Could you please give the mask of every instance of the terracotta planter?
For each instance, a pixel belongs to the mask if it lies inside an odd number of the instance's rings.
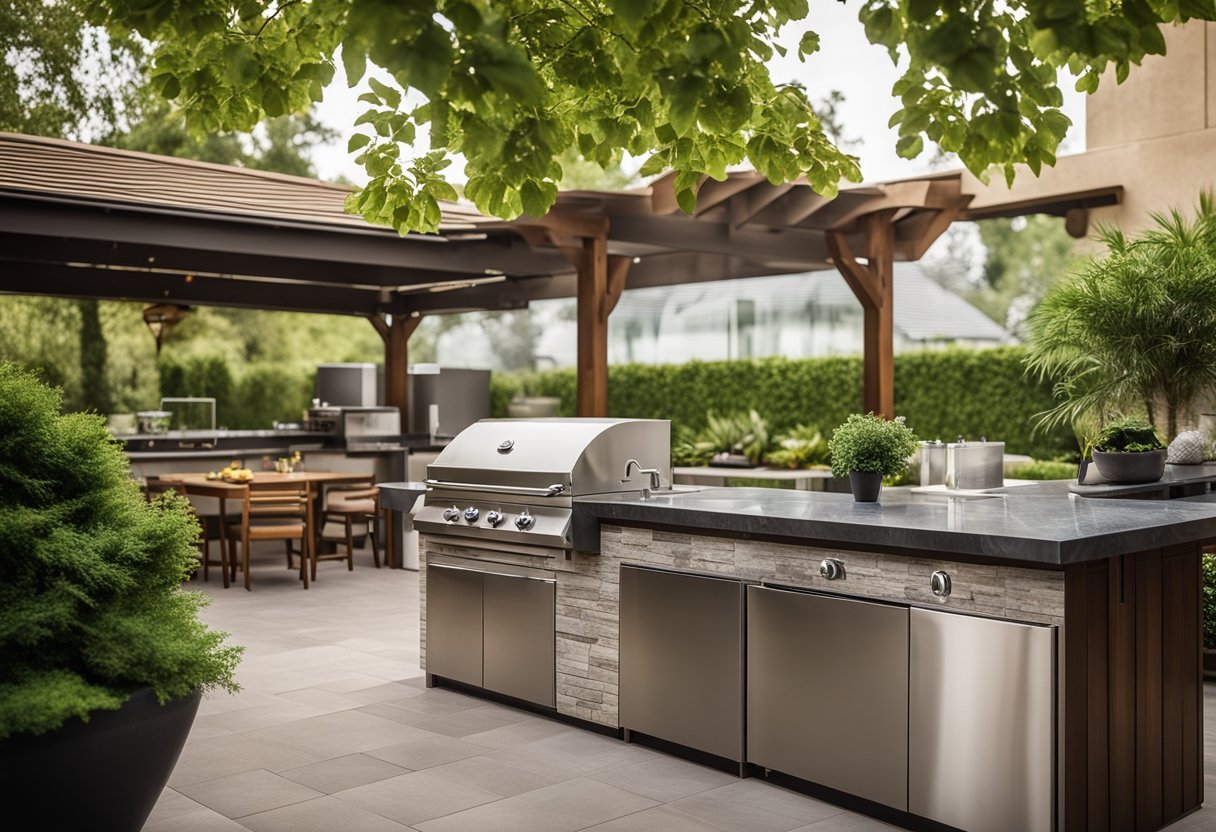
[[[877,502],[882,488],[882,474],[871,472],[851,471],[849,475],[850,486],[856,502]]]
[[[0,742],[0,800],[12,816],[37,819],[37,828],[105,832],[139,832],[167,784],[193,722],[202,695],[198,693],[162,706],[150,689],[139,690],[117,711],[95,711],[87,723],[75,718],[56,730],[39,736],[17,735]]]
[[[1093,461],[1100,475],[1110,483],[1139,483],[1154,482],[1160,480],[1164,473],[1167,456],[1165,448],[1156,451],[1140,452],[1111,452],[1093,451]]]

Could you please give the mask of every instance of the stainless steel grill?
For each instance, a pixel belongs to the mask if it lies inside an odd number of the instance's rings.
[[[414,528],[426,534],[455,538],[460,545],[533,554],[559,555],[572,548],[572,501],[579,496],[637,492],[670,486],[670,422],[661,420],[576,418],[544,419],[489,419],[478,421],[458,434],[427,469],[428,494],[414,516]]]

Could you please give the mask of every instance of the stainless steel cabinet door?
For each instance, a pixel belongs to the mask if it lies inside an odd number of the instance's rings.
[[[742,622],[743,586],[740,582],[622,565],[620,577],[620,726],[736,761],[742,760],[743,747],[742,662]]]
[[[1044,832],[1054,829],[1056,768],[1055,721],[1056,629],[1051,627],[1018,624],[951,613],[912,609],[911,619],[909,811],[972,832]]]
[[[755,586],[748,588],[747,693],[747,761],[902,810],[907,807],[908,655],[908,608]]]
[[[426,574],[426,672],[476,686],[482,686],[483,621],[482,606],[482,572],[429,563]]]
[[[555,705],[555,582],[550,580],[485,573],[483,603],[484,625],[484,645],[483,674],[484,688],[531,702],[551,707]]]

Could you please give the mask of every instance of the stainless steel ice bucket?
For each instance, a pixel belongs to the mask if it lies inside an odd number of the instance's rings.
[[[919,484],[923,486],[944,484],[946,480],[946,469],[947,447],[940,439],[933,442],[924,441],[920,442],[920,473]]]
[[[962,489],[985,489],[1002,487],[1003,483],[1004,442],[981,441],[971,442],[960,440],[960,442],[946,444],[946,463],[945,484],[947,488]]]

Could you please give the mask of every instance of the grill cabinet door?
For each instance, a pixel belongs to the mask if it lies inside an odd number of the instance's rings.
[[[742,667],[742,626],[743,584],[738,581],[622,565],[620,572],[620,726],[736,761],[742,761],[743,744]]]
[[[507,575],[486,572],[484,576],[484,688],[548,707],[555,707],[555,580]]]
[[[908,609],[903,607],[765,587],[748,587],[747,691],[748,761],[902,810],[907,807],[908,655]]]
[[[909,811],[970,832],[1047,832],[1055,827],[1055,628],[994,620],[961,614],[915,609],[911,613],[910,756]]]
[[[426,668],[427,673],[482,687],[483,625],[483,574],[477,571],[437,564],[427,564],[426,571]]]

